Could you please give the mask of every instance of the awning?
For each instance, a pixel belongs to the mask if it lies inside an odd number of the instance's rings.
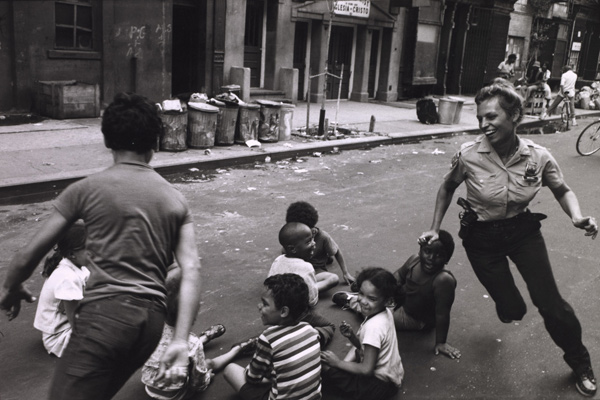
[[[392,15],[385,11],[379,6],[371,1],[371,7],[368,19],[350,16],[338,15],[334,15],[332,21],[335,23],[341,23],[355,25],[365,25],[373,27],[393,28],[396,20]],[[328,22],[330,18],[327,0],[307,2],[297,6],[293,6],[291,20],[294,21],[310,19]]]

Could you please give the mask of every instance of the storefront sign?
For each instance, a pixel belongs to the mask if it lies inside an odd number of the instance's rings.
[[[370,0],[363,0],[359,1],[355,0],[349,0],[345,1],[339,0],[334,2],[334,15],[341,15],[357,17],[362,18],[368,18],[370,11]]]
[[[573,42],[572,45],[572,51],[581,51],[581,42]]]

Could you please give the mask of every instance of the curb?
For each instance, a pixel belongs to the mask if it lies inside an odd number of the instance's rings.
[[[417,143],[424,140],[467,134],[478,132],[478,128],[457,129],[449,127],[444,129],[439,128],[412,134],[402,133],[397,133],[359,138],[351,138],[319,142],[297,143],[294,148],[278,148],[266,149],[260,152],[249,152],[245,154],[230,155],[208,159],[174,161],[160,164],[154,163],[153,168],[163,176],[167,176],[186,171],[190,168],[205,170],[265,162],[265,157],[270,157],[272,162],[294,157],[310,155],[315,152],[328,152],[369,148],[386,145]],[[105,169],[103,168],[47,175],[37,178],[17,179],[0,182],[0,205],[9,205],[47,201],[53,199],[70,184],[89,175]]]
[[[188,159],[159,163],[153,162],[152,167],[163,176],[167,176],[183,172],[191,168],[205,170],[265,162],[265,157],[270,157],[271,162],[289,158],[310,155],[314,152],[331,152],[336,150],[349,150],[369,148],[386,145],[417,143],[422,141],[468,134],[479,134],[479,127],[475,125],[466,125],[460,128],[449,125],[445,127],[439,127],[412,133],[403,132],[385,134],[385,136],[374,136],[318,142],[296,143],[294,149],[280,146],[269,149],[264,149],[260,152],[251,151],[247,153],[214,157],[210,159]],[[61,173],[34,178],[7,180],[0,182],[0,205],[9,205],[47,201],[53,199],[70,184],[89,175],[105,169],[105,167],[95,169]],[[553,116],[543,121],[537,119],[521,122],[521,127],[559,120],[561,116]],[[600,116],[600,111],[580,115],[579,118]]]

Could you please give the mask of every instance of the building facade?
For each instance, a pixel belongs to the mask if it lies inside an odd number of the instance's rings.
[[[219,93],[223,85],[240,84],[242,97],[247,101],[256,89],[281,92],[292,101],[340,98],[363,102],[372,99],[388,101],[431,94],[472,94],[494,77],[497,65],[511,52],[519,52],[523,64],[529,59],[530,35],[533,20],[525,0],[220,0],[5,0],[0,2],[0,71],[6,78],[0,84],[0,110],[30,110],[34,103],[35,81],[76,81],[100,85],[103,105],[108,103],[118,91],[134,91],[157,101],[182,93],[203,92],[211,96]],[[552,22],[551,40],[539,53],[539,59],[552,58],[552,73],[568,60],[575,61],[581,78],[597,79],[600,29],[597,0],[575,0],[577,3],[557,3],[546,20]]]

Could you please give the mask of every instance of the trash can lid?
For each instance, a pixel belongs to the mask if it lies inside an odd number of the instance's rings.
[[[188,105],[189,108],[200,111],[212,113],[210,112],[218,112],[218,107],[213,106],[205,103],[195,102],[189,102]]]
[[[231,85],[227,85],[221,86],[221,90],[227,90],[232,91],[241,90],[241,86],[236,84],[229,84]]]
[[[263,106],[270,107],[278,107],[282,105],[280,104],[282,103],[269,100],[256,100],[256,102]]]
[[[241,102],[243,103],[238,103],[238,105],[240,108],[257,109],[257,110],[260,109],[260,105],[258,104],[253,103],[249,103]]]
[[[295,105],[287,103],[282,103],[279,105],[283,108],[295,108]]]

